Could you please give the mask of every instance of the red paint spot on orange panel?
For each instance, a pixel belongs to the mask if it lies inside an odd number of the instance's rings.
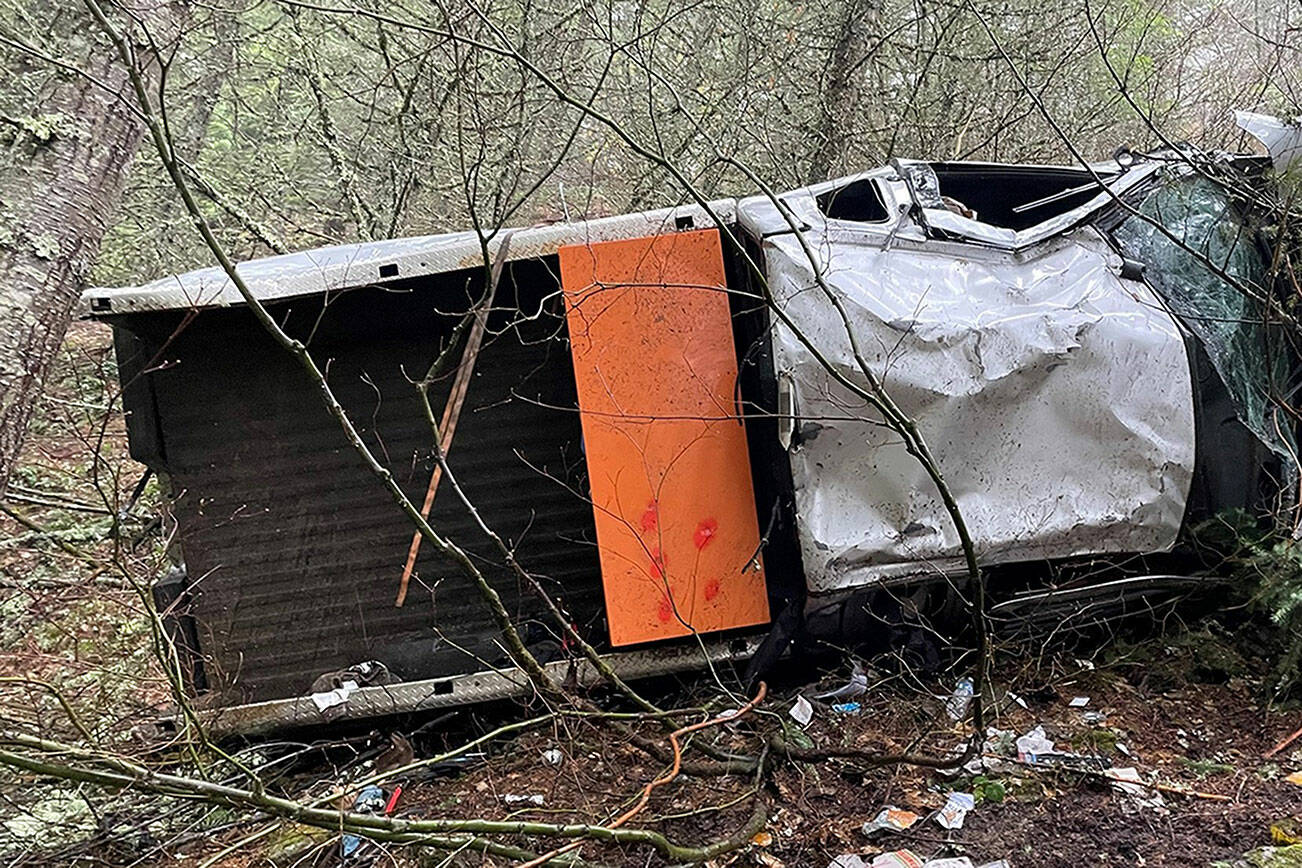
[[[560,249],[560,261],[611,640],[616,645],[766,623],[769,618],[763,570],[745,570],[760,542],[744,429],[735,416],[734,394],[737,372],[720,241],[715,229],[637,239],[568,246]],[[730,594],[718,593],[725,582]]]
[[[653,501],[649,502],[642,515],[640,523],[641,529],[645,532],[650,532],[656,528],[658,516],[657,502]]]
[[[718,529],[718,524],[716,520],[712,518],[708,518],[701,521],[698,525],[694,534],[693,540],[695,547],[699,550],[703,549],[714,537]]]

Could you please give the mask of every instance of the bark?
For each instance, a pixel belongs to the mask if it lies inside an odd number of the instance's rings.
[[[871,52],[878,0],[846,0],[836,36],[823,79],[821,114],[815,129],[809,176],[811,182],[826,180],[843,160],[853,139],[857,117],[863,106],[864,78],[864,64]]]
[[[37,113],[25,119],[6,116],[10,139],[7,170],[0,179],[0,497],[3,495],[30,420],[113,211],[122,196],[127,170],[140,142],[143,126],[132,110],[134,102],[126,74],[114,53],[101,44],[90,42],[80,75],[61,70],[42,96]],[[166,0],[135,0],[129,5],[159,43],[166,46],[168,35],[176,33],[186,7]],[[146,39],[136,40],[139,61],[153,76],[159,68]],[[93,20],[83,8],[75,9],[76,24],[84,35],[94,31]]]

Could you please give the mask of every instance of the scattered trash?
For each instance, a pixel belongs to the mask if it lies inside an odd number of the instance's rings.
[[[950,857],[948,858],[936,859],[930,860],[924,863],[924,868],[973,868],[973,864],[969,858],[965,857]]]
[[[751,837],[751,842],[756,845],[762,847],[766,847],[771,846],[773,842],[773,838],[772,834],[766,831],[760,831]]]
[[[874,819],[865,823],[862,827],[863,834],[871,836],[879,831],[902,831],[909,828],[920,819],[920,815],[913,812],[901,809],[888,805],[882,809]]]
[[[536,806],[543,806],[545,801],[543,794],[534,793],[536,794],[505,794],[501,797],[503,802],[508,805],[515,805],[526,804]]]
[[[1006,859],[1002,859],[987,863],[977,866],[977,868],[1012,868],[1011,863]]]
[[[1076,658],[1075,663],[1082,669],[1092,671],[1096,669],[1095,665],[1092,661],[1080,658]]]
[[[923,868],[925,862],[921,857],[909,850],[905,849],[877,855],[870,864],[870,868]]]
[[[1302,771],[1296,771],[1286,776],[1284,779],[1287,782],[1295,785],[1302,786]]]
[[[400,784],[394,786],[384,807],[384,815],[391,815],[395,809],[403,791],[403,786]]]
[[[385,807],[389,800],[384,790],[380,786],[371,785],[363,788],[358,794],[353,803],[352,812],[359,814],[380,814],[385,812]],[[343,834],[341,841],[341,855],[346,859],[354,855],[363,842],[362,837],[351,834]]]
[[[1070,700],[1069,707],[1082,708],[1088,705],[1090,700],[1088,696],[1077,696]]]
[[[340,688],[351,682],[353,691],[360,686],[387,685],[393,683],[395,679],[385,664],[377,660],[367,660],[345,668],[324,673],[316,678],[312,684],[311,693],[326,693]]]
[[[1114,789],[1131,797],[1137,806],[1158,809],[1163,809],[1166,805],[1160,793],[1145,784],[1137,769],[1133,767],[1107,769],[1105,773],[1108,778],[1112,779]]]
[[[813,717],[813,707],[809,701],[804,697],[800,696],[796,700],[789,712],[790,716],[802,726],[808,725],[811,721]]]
[[[1098,711],[1086,711],[1082,716],[1083,722],[1091,726],[1100,726],[1106,722],[1106,714]]]
[[[975,807],[974,795],[968,793],[950,792],[946,804],[942,807],[936,816],[936,822],[945,829],[954,830],[962,828],[966,814]]]
[[[863,706],[858,702],[848,702],[831,705],[833,712],[848,714],[856,714],[860,712]]]
[[[836,689],[811,697],[816,700],[825,702],[850,700],[861,696],[867,692],[868,679],[866,673],[859,662],[855,662],[851,676],[847,683]]]
[[[561,765],[564,759],[564,753],[558,749],[552,748],[542,752],[542,759],[546,764],[554,767]]]
[[[866,863],[862,857],[856,854],[843,854],[836,857],[828,864],[827,868],[868,868],[869,863]],[[878,862],[874,861],[871,865],[876,866]]]
[[[1054,742],[1048,738],[1042,726],[1038,725],[1024,735],[1016,739],[1015,744],[1017,751],[1017,758],[1022,761],[1027,761],[1026,756],[1031,755],[1045,754],[1054,751]]]
[[[962,678],[957,683],[953,693],[946,702],[946,710],[951,719],[958,721],[963,719],[974,695],[973,682],[968,678]]]
[[[1025,764],[1081,771],[1105,771],[1111,768],[1111,760],[1106,757],[1095,755],[1086,755],[1062,752],[1052,752],[1039,754],[1029,753],[1024,756]]]
[[[349,696],[358,689],[358,684],[354,681],[345,681],[338,687],[328,691],[317,692],[311,693],[311,699],[320,713],[326,713],[331,709],[341,706],[347,703]]]
[[[1029,707],[1026,701],[1021,697],[1011,691],[1007,691],[1007,695],[1010,700],[1018,705],[1025,710],[1029,710]]]

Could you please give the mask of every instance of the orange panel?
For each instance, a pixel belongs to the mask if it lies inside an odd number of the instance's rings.
[[[758,558],[759,534],[745,433],[734,404],[737,369],[719,234],[715,229],[560,248],[560,262],[611,640],[618,645],[766,623],[769,617],[763,572]]]

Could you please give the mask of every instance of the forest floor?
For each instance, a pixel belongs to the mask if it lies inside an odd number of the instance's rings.
[[[906,848],[924,857],[967,856],[977,865],[1003,859],[1016,868],[1233,864],[1247,852],[1302,833],[1302,787],[1287,780],[1302,769],[1302,739],[1269,759],[1263,754],[1302,724],[1302,711],[1271,706],[1268,662],[1255,655],[1250,629],[1209,622],[1140,626],[1105,643],[997,656],[989,726],[1004,732],[997,753],[1038,724],[1060,752],[1089,756],[1163,786],[1161,807],[1116,789],[1101,773],[994,758],[988,770],[950,775],[910,766],[870,768],[851,758],[808,765],[777,761],[760,794],[771,805],[764,833],[712,865],[823,868],[847,853],[863,857]],[[113,553],[145,575],[166,565],[160,534],[141,542],[156,495],[150,484],[140,507],[122,521],[114,517],[140,476],[127,458],[121,414],[112,410],[111,357],[105,330],[79,324],[36,425],[18,479],[25,502],[9,502],[28,523],[0,515],[0,676],[59,685],[101,732],[143,732],[166,705],[167,688],[150,661],[148,630],[135,589],[94,564]],[[335,864],[339,837],[216,808],[197,816],[190,805],[61,785],[7,773],[0,776],[0,863],[19,865],[203,866],[212,868]],[[664,768],[605,727],[581,718],[558,717],[514,737],[493,741],[482,754],[404,781],[395,816],[603,822],[624,811]],[[359,773],[361,745],[383,743],[393,731],[409,736],[418,760],[539,711],[501,702],[433,717],[394,719],[289,736],[241,747],[241,756],[266,761],[315,744],[271,786],[289,795],[320,793]],[[881,677],[848,713],[817,702],[803,737],[816,744],[943,753],[958,749],[966,730],[944,712],[954,677],[873,670]],[[701,844],[727,837],[746,822],[757,792],[748,777],[681,777],[657,790],[634,826],[658,829],[680,844]],[[852,661],[843,657],[816,671],[802,663],[780,673],[756,715],[789,727],[795,698],[845,683]],[[704,675],[647,686],[665,707],[726,709],[721,686]],[[633,866],[664,864],[650,848],[586,844],[578,855],[597,864]],[[58,712],[31,683],[24,702],[4,702],[16,722],[42,726]],[[959,830],[946,830],[933,817],[952,791],[972,793],[978,802]],[[862,826],[888,804],[922,815],[904,832],[865,834]],[[411,853],[367,844],[354,864],[413,865]],[[740,720],[701,735],[723,749],[745,745],[748,723]],[[464,852],[449,864],[510,864]],[[130,833],[113,830],[123,816]],[[663,732],[643,723],[648,737]]]

